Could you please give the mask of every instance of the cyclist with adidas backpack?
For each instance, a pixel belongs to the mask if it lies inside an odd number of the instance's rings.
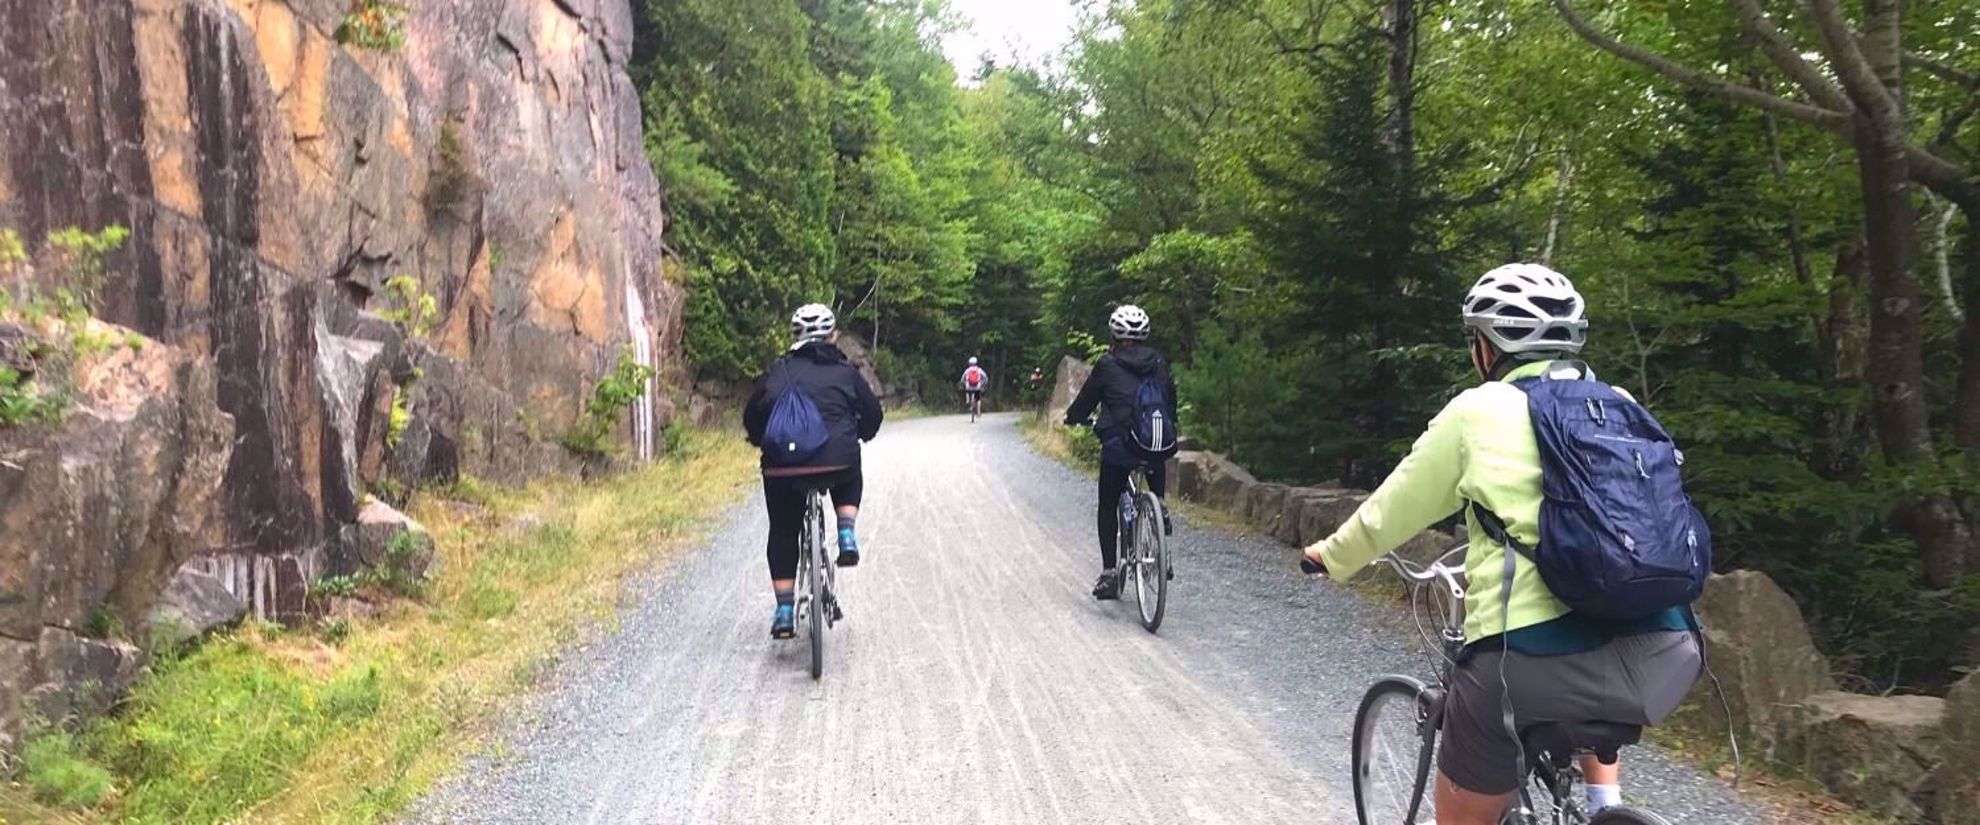
[[[1147,313],[1134,305],[1121,305],[1108,319],[1113,346],[1100,358],[1064,416],[1067,426],[1083,425],[1098,411],[1098,419],[1093,425],[1102,447],[1096,508],[1096,526],[1104,569],[1092,590],[1093,597],[1103,600],[1119,599],[1122,581],[1118,572],[1117,521],[1121,497],[1133,468],[1145,464],[1152,493],[1164,496],[1166,459],[1176,451],[1176,389],[1167,359],[1146,343],[1152,325]]]
[[[1521,747],[1514,731],[1549,722],[1654,725],[1676,708],[1703,668],[1690,607],[1710,567],[1709,532],[1681,488],[1678,453],[1660,426],[1629,395],[1597,380],[1585,364],[1572,360],[1585,343],[1584,300],[1565,277],[1541,265],[1511,264],[1486,273],[1464,299],[1462,314],[1471,360],[1484,383],[1459,395],[1434,418],[1398,467],[1339,529],[1304,552],[1331,576],[1346,579],[1451,513],[1464,509],[1469,530],[1464,652],[1453,672],[1443,723],[1434,805],[1439,825],[1495,825],[1512,799],[1520,774]],[[1618,802],[1619,766],[1583,759],[1590,813]]]
[[[770,527],[767,542],[767,557],[776,603],[771,634],[775,639],[795,636],[794,587],[798,561],[799,534],[803,527],[806,485],[828,489],[837,516],[839,552],[835,562],[841,567],[857,566],[860,556],[854,529],[863,487],[860,442],[875,438],[883,420],[883,409],[869,385],[834,342],[837,322],[830,308],[813,303],[797,310],[790,322],[795,341],[789,350],[765,370],[744,408],[743,420],[749,442],[761,448],[763,484]]]

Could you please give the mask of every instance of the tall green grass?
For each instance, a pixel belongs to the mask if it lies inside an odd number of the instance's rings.
[[[437,539],[441,573],[415,599],[387,598],[382,587],[370,591],[383,605],[374,619],[334,619],[296,630],[253,624],[157,663],[117,713],[72,733],[53,731],[31,741],[25,750],[19,788],[0,791],[0,822],[222,823],[226,822],[369,823],[393,817],[477,744],[486,722],[508,697],[529,686],[550,655],[596,623],[610,620],[624,576],[692,543],[753,475],[753,455],[738,437],[679,429],[669,434],[670,458],[593,484],[558,479],[517,491],[469,481],[420,495],[411,508]]]

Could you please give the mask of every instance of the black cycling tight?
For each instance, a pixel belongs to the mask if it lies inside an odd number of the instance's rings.
[[[1099,473],[1099,498],[1096,510],[1096,524],[1104,569],[1112,570],[1116,565],[1118,560],[1117,536],[1120,495],[1126,490],[1130,468],[1102,461]],[[1148,465],[1148,481],[1151,491],[1160,497],[1165,495],[1166,463],[1156,462]]]
[[[765,477],[763,482],[770,527],[767,542],[767,558],[772,580],[795,579],[798,563],[799,536],[803,529],[805,489],[823,485],[829,492],[833,508],[859,505],[863,490],[863,476],[858,468],[821,476]],[[837,527],[828,513],[827,534],[831,536]]]

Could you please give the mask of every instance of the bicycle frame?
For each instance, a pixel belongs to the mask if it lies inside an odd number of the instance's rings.
[[[1409,586],[1412,616],[1424,641],[1442,655],[1434,667],[1435,683],[1426,687],[1423,716],[1419,721],[1423,734],[1434,737],[1441,728],[1443,711],[1456,658],[1464,646],[1462,609],[1466,592],[1463,567],[1450,564],[1452,557],[1462,557],[1469,545],[1460,544],[1426,565],[1390,554],[1378,558],[1373,564],[1389,567],[1404,579]],[[1576,754],[1548,754],[1546,759],[1533,759],[1527,775],[1546,788],[1552,805],[1551,822],[1563,825],[1588,822],[1572,792],[1582,775]],[[1541,825],[1540,812],[1536,811],[1532,791],[1534,783],[1523,777],[1513,806],[1503,820],[1510,825]],[[1438,633],[1434,645],[1421,622],[1423,592],[1437,587],[1440,615]]]

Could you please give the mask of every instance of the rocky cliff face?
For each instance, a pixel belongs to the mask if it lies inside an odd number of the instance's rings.
[[[576,418],[595,380],[628,348],[669,378],[679,377],[680,290],[662,277],[660,190],[643,154],[638,96],[625,71],[634,23],[626,0],[430,0],[411,4],[402,49],[380,52],[339,44],[335,32],[354,7],[350,0],[0,0],[0,226],[18,231],[33,255],[49,230],[127,225],[132,239],[114,256],[96,315],[162,342],[154,384],[131,384],[133,397],[158,396],[110,429],[86,421],[6,433],[11,457],[0,474],[0,660],[46,642],[43,628],[79,629],[92,611],[109,611],[135,627],[180,562],[214,572],[246,602],[274,615],[297,609],[308,579],[353,564],[354,526],[367,486],[445,478],[463,470],[506,481],[576,465],[555,440]],[[161,500],[123,478],[130,443],[154,443],[189,470],[158,473],[178,485],[213,465],[212,494]],[[427,332],[389,321],[388,279],[412,277],[438,310]],[[0,728],[22,694],[59,674],[14,670],[0,678]],[[635,451],[673,410],[655,397],[633,414]],[[404,391],[411,420],[391,450],[384,445],[394,395]]]

